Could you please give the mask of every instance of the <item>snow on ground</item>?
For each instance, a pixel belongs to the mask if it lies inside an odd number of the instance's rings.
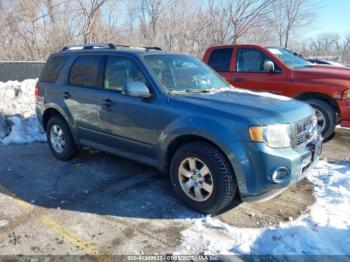
[[[192,226],[182,232],[183,241],[181,247],[177,253],[182,254],[198,254],[203,252],[209,255],[222,255],[227,254],[246,255],[248,254],[259,255],[339,255],[350,254],[350,166],[346,166],[341,164],[331,164],[321,160],[310,173],[307,178],[315,184],[314,194],[316,198],[316,202],[310,209],[310,214],[305,214],[294,221],[290,221],[279,225],[261,229],[243,228],[239,228],[233,227],[215,218],[208,216],[204,218],[194,219]]]
[[[35,111],[35,102],[34,91],[37,80],[35,79],[29,79],[22,82],[14,81],[0,82],[0,96],[1,100],[0,107],[0,144],[21,143],[28,143],[36,141],[45,141],[46,137],[36,118]]]

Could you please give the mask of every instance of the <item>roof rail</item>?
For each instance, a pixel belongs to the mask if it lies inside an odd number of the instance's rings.
[[[157,50],[161,51],[162,49],[160,47],[152,46],[145,46],[147,47],[143,47],[146,51],[151,50]]]
[[[131,47],[127,45],[122,45],[118,44],[114,46],[117,46],[115,47],[129,48]]]
[[[146,51],[153,50],[159,50],[159,51],[163,50],[159,47],[154,46],[138,47],[134,47],[126,45],[122,45],[110,43],[94,43],[96,44],[92,44],[70,45],[66,46],[59,51],[63,52],[61,51],[76,50],[82,50],[101,49],[116,49],[120,47],[121,48],[129,48],[142,49]]]
[[[93,44],[77,45],[71,45],[65,46],[65,47],[61,49],[61,51],[74,50],[83,50],[103,48],[108,49],[116,49],[116,46],[112,43],[95,43],[97,44]],[[116,45],[118,46],[122,46],[120,45]],[[126,47],[128,46],[124,46],[122,47]]]

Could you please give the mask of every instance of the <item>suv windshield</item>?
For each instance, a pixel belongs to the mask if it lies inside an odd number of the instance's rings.
[[[271,48],[267,48],[271,53],[289,67],[293,68],[304,67],[308,67],[313,65],[308,61],[284,48],[280,48],[270,47]]]
[[[155,55],[146,55],[144,58],[145,62],[148,67],[156,77],[160,84],[170,93],[193,92],[207,92],[213,89],[224,88],[229,87],[229,84],[220,77],[211,69],[196,58],[188,55],[159,54]]]

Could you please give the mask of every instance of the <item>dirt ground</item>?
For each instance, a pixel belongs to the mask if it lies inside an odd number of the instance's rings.
[[[168,178],[159,174],[153,169],[134,162],[111,155],[92,150],[86,150],[77,158],[68,162],[62,162],[53,158],[46,144],[42,143],[0,146],[0,255],[21,255],[110,254],[169,254],[181,244],[181,231],[191,224],[191,218],[202,217],[199,213],[189,210],[178,201],[172,191]],[[240,204],[231,210],[218,216],[223,222],[240,227],[262,227],[293,219],[303,213],[308,212],[308,207],[313,203],[312,184],[304,180],[270,201],[255,204],[247,203]],[[349,160],[350,152],[350,136],[345,132],[337,132],[332,140],[324,144],[323,158],[333,161]]]

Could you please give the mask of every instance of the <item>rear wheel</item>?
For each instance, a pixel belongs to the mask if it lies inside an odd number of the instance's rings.
[[[78,154],[78,149],[75,143],[68,127],[65,121],[58,117],[53,117],[48,121],[47,128],[47,140],[51,151],[56,158],[62,160],[68,160],[74,157]]]
[[[306,102],[312,106],[315,110],[318,123],[322,135],[324,139],[327,139],[333,134],[337,121],[336,113],[334,109],[327,103],[323,101],[315,99],[310,99],[305,101]]]
[[[236,193],[236,184],[233,173],[225,158],[217,148],[207,143],[196,142],[184,145],[177,150],[172,159],[170,170],[171,181],[176,194],[184,203],[193,209],[203,213],[216,213],[223,209],[231,203]]]

